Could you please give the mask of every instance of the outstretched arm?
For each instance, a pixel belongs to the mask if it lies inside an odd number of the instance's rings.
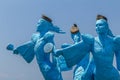
[[[61,45],[61,48],[65,48],[71,45],[73,44],[71,44],[65,43]]]
[[[82,41],[80,42],[79,43],[68,47],[63,49],[57,50],[56,53],[57,56],[62,55],[63,55],[63,56],[65,59],[68,67],[71,67],[79,62],[80,62],[80,61],[86,54],[87,53],[90,51],[90,46],[85,43]]]
[[[7,47],[7,50],[9,50],[13,51],[14,54],[19,54],[24,58],[27,63],[30,63],[33,59],[35,54],[34,53],[34,43],[32,41],[28,41],[27,43],[22,44],[22,45],[17,47],[17,48],[14,49],[14,46],[11,44],[10,43]]]
[[[79,42],[79,43],[71,45],[71,46],[61,49],[57,50],[56,53],[57,56],[62,55],[63,55],[63,56],[65,59],[68,67],[71,67],[79,62],[80,62],[81,59],[88,53],[89,53],[92,47],[94,40],[94,39],[91,35],[87,34],[89,35],[82,35],[82,39],[84,39]]]

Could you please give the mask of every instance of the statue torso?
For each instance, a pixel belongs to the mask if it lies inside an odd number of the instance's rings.
[[[106,78],[104,80],[110,80],[113,79],[111,80],[116,80],[118,79],[114,79],[117,74],[117,72],[115,68],[114,68],[112,64],[113,64],[114,50],[114,42],[112,38],[107,37],[104,41],[105,42],[100,41],[100,40],[97,36],[94,41],[93,48],[93,53],[92,51],[94,59],[96,67],[96,78],[97,80],[101,80],[102,79],[103,80],[102,78],[102,77]],[[109,73],[109,77],[108,75]]]

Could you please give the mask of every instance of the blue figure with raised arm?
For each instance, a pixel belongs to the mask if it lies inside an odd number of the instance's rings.
[[[82,60],[86,54],[91,52],[92,53],[95,65],[96,66],[95,71],[94,79],[97,80],[120,80],[120,76],[118,70],[120,70],[120,36],[113,36],[113,35],[110,29],[109,28],[108,22],[106,17],[102,15],[98,15],[96,19],[97,19],[96,22],[96,31],[98,35],[98,36],[94,38],[94,37],[88,34],[84,35],[82,35],[82,40],[78,43],[63,49],[60,49],[56,51],[56,56],[63,55],[66,61],[68,67],[70,67],[76,64]],[[113,62],[114,54],[116,55],[117,69],[115,69],[114,65],[113,67]],[[75,52],[74,53],[74,54],[71,53]]]
[[[37,62],[39,66],[40,70],[41,71],[43,76],[45,80],[63,80],[60,72],[57,67],[57,63],[55,55],[54,57],[53,54],[55,49],[54,42],[54,34],[48,31],[50,31],[60,33],[65,33],[61,31],[59,27],[55,26],[52,24],[52,20],[48,17],[44,15],[43,15],[41,19],[39,20],[37,24],[37,28],[36,33],[33,34],[31,40],[26,43],[23,44],[14,49],[14,46],[11,44],[10,43],[7,47],[7,49],[13,51],[14,54],[18,54],[22,56],[27,63],[30,63],[34,58],[34,56],[36,56]],[[52,62],[50,59],[50,53],[52,53]]]
[[[90,54],[87,54],[76,66],[74,70],[73,76],[73,80],[93,80],[93,73],[94,69],[95,65],[94,67],[94,63],[92,59],[91,57],[90,59]],[[81,38],[81,34],[79,30],[79,29],[75,23],[71,28],[70,30],[71,34],[71,37],[74,42],[74,44],[78,44],[76,43],[80,42]],[[61,68],[60,66],[61,70],[61,71],[70,70],[73,68],[68,68],[65,62],[63,57],[61,55],[60,58],[62,58],[61,61]],[[64,43],[63,45],[62,43],[62,48],[68,47],[69,46],[73,44]],[[74,52],[73,53],[74,55]]]
[[[86,55],[76,66],[74,70],[73,77],[74,80],[93,80],[93,76],[95,65],[94,67],[94,63],[92,57],[90,57],[90,54],[86,54]],[[71,37],[73,40],[75,45],[76,44],[79,42],[80,42],[81,38],[81,34],[76,24],[74,24],[74,27],[73,25],[70,31],[71,31]],[[74,52],[73,53],[74,55]]]

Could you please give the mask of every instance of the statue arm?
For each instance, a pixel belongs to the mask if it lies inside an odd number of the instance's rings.
[[[7,50],[9,50],[13,51],[14,54],[20,54],[28,64],[29,63],[34,59],[35,52],[34,54],[34,43],[31,41],[29,41],[21,45],[14,49],[14,46],[11,44],[10,43],[7,47]],[[12,48],[13,48],[13,49],[12,50]]]
[[[120,51],[117,51],[116,53],[115,51],[116,61],[117,68],[120,72]]]
[[[82,35],[82,39],[84,39],[79,42],[80,43],[74,44],[72,45],[62,49],[58,49],[56,52],[56,54],[57,56],[62,55],[63,55],[63,56],[65,59],[68,67],[71,67],[81,61],[84,56],[89,52],[90,52],[91,49],[94,41],[94,38],[89,35]]]
[[[36,42],[39,38],[40,37],[40,33],[34,33],[31,38],[31,40],[27,42],[22,44],[16,48],[14,50],[14,45],[13,44],[9,44],[7,47],[7,50],[13,51],[14,54],[18,54],[22,56],[24,60],[28,63],[32,62],[32,61],[34,58],[35,53],[34,52],[34,47]]]
[[[61,48],[65,48],[71,45],[72,44],[65,43],[61,45]]]
[[[114,36],[114,45],[115,51],[120,51],[120,36],[116,36],[115,38]]]
[[[120,36],[116,36],[114,39],[114,46],[115,50],[116,62],[117,68],[120,72]]]

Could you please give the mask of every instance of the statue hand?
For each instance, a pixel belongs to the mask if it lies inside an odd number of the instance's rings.
[[[8,44],[6,48],[8,50],[13,51],[14,49],[14,45],[12,44]]]
[[[12,51],[13,51],[13,54],[18,54],[18,51],[15,49],[14,51],[14,45],[12,44],[8,44],[6,48],[7,50]]]
[[[19,53],[17,49],[14,49],[14,45],[12,44],[8,44],[6,48],[7,50],[12,51],[13,51],[13,54],[18,54]]]

